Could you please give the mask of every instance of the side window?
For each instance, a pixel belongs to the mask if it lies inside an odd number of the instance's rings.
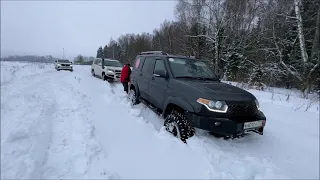
[[[153,58],[149,57],[147,57],[146,59],[145,57],[144,63],[142,68],[142,72],[147,73],[148,73],[148,72],[150,68],[150,64],[151,66],[153,62]]]
[[[139,62],[141,62],[140,59],[141,58],[137,58],[135,62],[134,68],[137,69],[139,68],[141,63]]]
[[[101,60],[99,58],[97,61],[97,65],[101,65]]]
[[[155,71],[160,70],[164,70],[162,71],[166,72],[165,65],[164,66],[164,61],[162,60],[156,60],[154,68],[153,73],[155,73]]]

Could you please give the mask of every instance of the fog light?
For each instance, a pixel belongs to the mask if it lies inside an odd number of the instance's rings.
[[[216,125],[214,126],[218,126],[222,123],[218,122],[213,123]]]

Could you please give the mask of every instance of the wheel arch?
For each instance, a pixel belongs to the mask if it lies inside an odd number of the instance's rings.
[[[178,97],[172,97],[168,98],[164,106],[163,110],[162,115],[164,118],[175,108],[181,111],[195,112],[194,111],[194,109],[192,105],[188,102]]]
[[[141,95],[140,94],[139,89],[137,84],[134,84],[130,83],[129,90],[134,89],[137,96]]]

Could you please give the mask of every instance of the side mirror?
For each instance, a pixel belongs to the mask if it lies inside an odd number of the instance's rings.
[[[153,75],[156,77],[168,78],[167,77],[167,75],[165,71],[163,70],[156,70]]]

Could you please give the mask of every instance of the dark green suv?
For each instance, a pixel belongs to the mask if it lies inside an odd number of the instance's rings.
[[[185,142],[187,138],[193,136],[195,131],[194,127],[209,131],[216,135],[227,137],[238,137],[248,132],[255,132],[262,135],[266,121],[266,117],[260,109],[257,99],[250,93],[240,88],[221,82],[209,66],[203,61],[198,59],[182,56],[169,55],[160,51],[151,51],[147,52],[143,52],[136,57],[131,75],[129,98],[133,106],[134,105],[142,102],[164,118],[164,125],[167,130]]]

